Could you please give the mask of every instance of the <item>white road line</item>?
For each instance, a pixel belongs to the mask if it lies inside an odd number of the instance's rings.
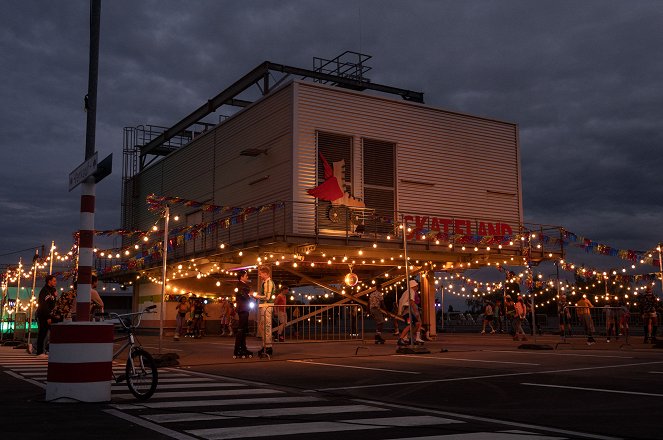
[[[313,422],[260,425],[254,425],[250,427],[236,427],[188,430],[187,432],[193,435],[211,440],[239,438],[267,437],[271,436],[304,434],[326,432],[379,429],[397,426],[401,427],[448,424],[453,423],[464,423],[460,421],[432,416],[408,416],[404,417],[360,419],[342,420],[334,422]]]
[[[159,384],[163,383],[174,382],[180,383],[191,382],[204,382],[209,380],[205,378],[193,377],[171,378],[165,378],[159,377]]]
[[[521,383],[521,385],[552,388],[568,389],[585,391],[589,391],[611,393],[622,394],[637,395],[659,397],[663,397],[663,394],[640,392],[626,391],[594,388],[582,387],[567,386],[547,384],[527,383]]]
[[[609,355],[578,354],[574,353],[554,353],[546,351],[528,350],[480,350],[485,352],[504,353],[522,354],[531,355],[563,356],[587,357],[606,358],[611,358],[632,359],[635,357],[631,356]]]
[[[199,407],[208,408],[218,406],[233,406],[263,404],[288,403],[317,402],[321,400],[321,398],[310,396],[302,397],[270,397],[215,400],[180,401],[168,402],[147,402],[139,404],[112,404],[111,407],[121,410],[141,410],[146,408],[157,409],[176,408]]]
[[[206,391],[176,392],[167,392],[163,393],[159,391],[159,386],[151,399],[158,399],[178,397],[192,397],[231,396],[252,395],[275,394],[285,393],[283,391],[268,389],[259,388],[255,389],[238,389]],[[131,398],[135,398],[130,394],[113,394],[112,398],[122,399]]]
[[[451,412],[412,407],[405,405],[385,403],[363,399],[353,399],[354,401],[363,403],[383,406],[393,408],[403,409],[430,414],[435,414],[447,417],[452,417],[472,421],[494,423],[519,428],[539,430],[558,434],[567,435],[573,437],[579,437],[606,440],[619,440],[619,438],[606,436],[595,434],[591,434],[568,430],[541,426],[524,423],[507,421],[477,416],[454,413]],[[530,439],[537,439],[538,437],[531,436]]]
[[[158,390],[171,389],[188,389],[211,388],[231,388],[246,387],[242,384],[235,384],[213,383],[209,382],[205,383],[195,383],[173,384],[162,384],[160,379],[157,386]],[[112,386],[117,387],[126,388],[126,382],[122,382],[120,383],[113,383]],[[199,395],[201,393],[196,393]]]
[[[389,409],[374,406],[364,405],[330,405],[328,406],[283,407],[258,409],[252,410],[221,411],[198,413],[173,413],[145,415],[144,418],[158,423],[162,423],[205,420],[211,420],[210,416],[218,419],[237,418],[257,418],[287,416],[330,414],[348,413],[390,411]]]
[[[648,373],[653,374],[663,374],[663,371],[651,371]]]
[[[5,373],[10,375],[11,376],[22,380],[32,384],[45,390],[46,386],[46,385],[42,383],[36,381],[32,379],[28,379],[21,376],[11,371],[6,371]]]
[[[153,346],[142,346],[142,348],[146,349],[150,349],[147,351],[154,352],[156,352],[155,353],[159,351],[159,347],[157,346],[151,347]],[[168,348],[169,353],[171,351],[175,352],[176,351],[183,352],[184,350],[182,349]]]
[[[196,440],[195,438],[187,435],[161,426],[150,422],[140,418],[129,415],[113,409],[103,411],[109,414],[128,421],[135,424],[152,430],[159,433],[170,437],[177,440]]]
[[[387,369],[367,367],[336,364],[318,362],[299,360],[288,360],[288,362],[315,365],[329,366],[334,367],[356,369],[371,370],[389,372],[409,374],[421,374],[420,372],[416,372],[399,370]]]
[[[603,369],[639,366],[663,363],[663,361],[655,361],[651,362],[637,363],[591,367],[574,368],[568,369],[550,370],[526,372],[508,373],[503,373],[490,375],[472,376],[455,378],[437,379],[403,382],[392,382],[388,383],[364,385],[344,387],[335,387],[306,390],[305,392],[313,392],[357,389],[385,387],[423,384],[449,382],[471,380],[479,379],[500,378],[515,376],[547,374],[555,374],[567,372],[584,371]]]
[[[542,435],[532,432],[521,431],[523,432],[477,432],[457,434],[439,435],[420,437],[415,437],[392,439],[393,440],[533,440],[563,440],[568,437],[554,437]]]
[[[391,356],[400,357],[407,357],[421,359],[447,360],[452,360],[472,362],[485,363],[511,364],[522,365],[540,366],[542,364],[534,363],[520,362],[502,361],[482,360],[463,358],[458,358],[442,357],[432,356],[410,355],[401,355],[397,354]]]

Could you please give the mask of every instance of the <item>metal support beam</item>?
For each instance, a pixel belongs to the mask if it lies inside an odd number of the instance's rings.
[[[241,93],[255,84],[259,84],[262,79],[262,94],[269,94],[269,77],[270,71],[275,71],[304,78],[318,79],[357,90],[368,89],[401,96],[404,100],[423,103],[423,93],[373,83],[324,73],[265,61],[230,86],[148,143],[140,148],[140,155],[154,154],[158,151],[164,153],[157,149],[178,134],[215,111],[224,104],[246,106],[249,102],[235,98]]]

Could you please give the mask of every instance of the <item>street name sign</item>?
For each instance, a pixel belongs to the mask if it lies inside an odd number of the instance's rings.
[[[97,171],[98,157],[98,152],[95,152],[93,156],[92,156],[86,160],[73,171],[69,175],[69,192],[73,190],[77,186],[91,176]]]

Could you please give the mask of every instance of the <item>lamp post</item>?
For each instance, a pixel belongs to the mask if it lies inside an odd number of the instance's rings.
[[[657,248],[659,255],[659,260],[660,278],[662,290],[663,292],[663,243],[659,243],[658,247]]]
[[[49,275],[52,274],[53,260],[55,247],[54,242],[53,240],[50,248],[49,267]]]
[[[165,299],[166,280],[167,270],[168,237],[169,219],[169,206],[166,204],[164,211],[164,219],[165,217],[164,226],[163,251],[162,278],[161,300],[160,317],[159,346],[159,354],[163,353],[162,352],[163,335],[164,331]]]
[[[403,235],[404,258],[405,268],[405,286],[407,290],[408,300],[410,302],[413,300],[409,283],[410,279],[408,259],[407,250],[407,229],[405,223],[403,215],[400,223],[402,223]],[[409,324],[410,330],[410,347],[412,348],[414,345],[414,339],[413,316],[411,304],[408,305],[410,312],[410,320]]]
[[[36,276],[38,263],[38,251],[37,249],[33,258],[33,281],[29,308],[30,310],[28,324],[28,328],[27,349],[28,353],[32,353],[31,346],[31,334],[33,315],[33,309],[35,297],[36,280]]]

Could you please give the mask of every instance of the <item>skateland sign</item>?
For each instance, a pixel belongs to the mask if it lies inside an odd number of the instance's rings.
[[[500,236],[513,236],[513,230],[508,224],[500,222],[493,222],[479,221],[468,219],[461,219],[455,218],[451,219],[432,216],[418,216],[406,215],[402,217],[406,228],[411,228],[412,232],[407,236],[408,240],[415,238],[415,234],[423,232],[435,232],[449,236],[450,234],[457,235]]]

